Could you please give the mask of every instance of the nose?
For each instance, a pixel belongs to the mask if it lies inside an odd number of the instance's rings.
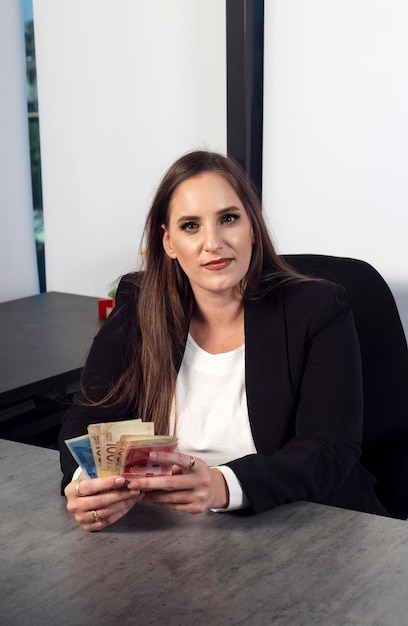
[[[209,227],[205,230],[204,249],[206,252],[213,253],[217,252],[218,250],[222,248],[222,238],[221,234],[216,227]]]

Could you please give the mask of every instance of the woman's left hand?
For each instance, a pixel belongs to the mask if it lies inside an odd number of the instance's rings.
[[[173,463],[173,474],[166,476],[140,477],[128,480],[128,488],[131,493],[141,491],[145,492],[143,502],[148,502],[193,514],[201,513],[212,508],[222,509],[227,507],[229,502],[229,495],[227,485],[221,471],[215,468],[211,468],[201,459],[180,453],[162,452],[150,452],[150,458],[158,463]]]

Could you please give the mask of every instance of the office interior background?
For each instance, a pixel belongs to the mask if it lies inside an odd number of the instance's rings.
[[[46,290],[105,297],[118,277],[138,265],[143,223],[155,188],[166,168],[181,154],[193,148],[227,149],[227,115],[226,0],[69,0],[32,0],[35,40],[45,252]],[[408,231],[408,114],[408,6],[405,0],[264,0],[263,205],[279,253],[316,253],[356,257],[371,263],[384,276],[394,293],[407,335],[408,331],[408,255],[406,243]],[[37,293],[40,288],[37,270],[27,111],[25,32],[23,0],[1,0],[0,7],[0,257],[1,287],[0,302]]]

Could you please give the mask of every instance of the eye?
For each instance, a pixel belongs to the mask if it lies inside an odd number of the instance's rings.
[[[181,230],[189,232],[193,232],[198,228],[198,224],[196,222],[190,221],[186,221],[180,225]]]
[[[239,214],[235,214],[231,213],[232,214],[227,214],[221,217],[221,223],[232,223],[238,220],[240,216]]]

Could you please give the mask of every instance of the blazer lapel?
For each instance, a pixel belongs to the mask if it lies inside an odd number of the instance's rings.
[[[279,289],[258,300],[245,302],[245,333],[246,385],[248,409],[251,427],[256,447],[258,452],[267,454],[279,448],[294,435],[294,425],[295,399],[291,383],[287,343],[287,330],[283,304],[282,291]]]

